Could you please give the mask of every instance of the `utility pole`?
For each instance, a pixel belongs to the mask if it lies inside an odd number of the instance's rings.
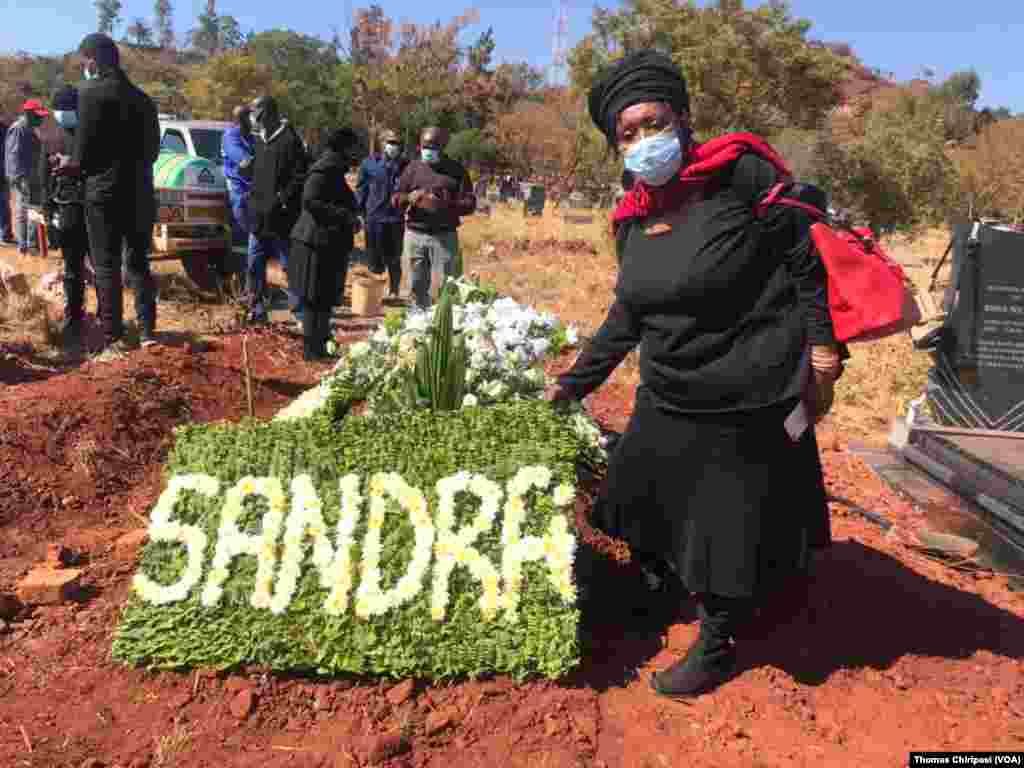
[[[554,12],[552,52],[552,61],[548,81],[549,86],[557,86],[566,84],[567,80],[566,75],[568,24],[568,5],[567,0],[556,0]]]

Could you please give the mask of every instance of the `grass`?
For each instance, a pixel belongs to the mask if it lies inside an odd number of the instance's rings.
[[[176,723],[172,731],[161,736],[154,736],[154,743],[153,764],[154,768],[168,768],[177,764],[177,759],[189,746],[193,734],[183,723]]]
[[[528,303],[577,325],[582,334],[592,334],[600,325],[611,302],[617,269],[608,227],[608,211],[564,211],[573,215],[592,215],[594,220],[586,224],[567,223],[559,213],[547,210],[542,218],[524,218],[519,207],[496,205],[491,216],[468,217],[460,233],[467,274],[475,274],[518,301]],[[892,418],[902,413],[908,401],[922,394],[931,360],[927,354],[914,351],[909,336],[901,335],[877,342],[853,345],[844,375],[836,387],[836,402],[825,424],[834,426],[846,437],[877,445],[884,443]],[[890,255],[905,266],[908,275],[919,289],[926,289],[931,275],[948,242],[948,233],[934,229],[913,239],[895,238],[884,244]],[[632,386],[640,381],[635,351],[612,377],[615,382]],[[583,240],[595,249],[597,254],[583,253],[574,248],[543,243],[550,239],[563,242]]]

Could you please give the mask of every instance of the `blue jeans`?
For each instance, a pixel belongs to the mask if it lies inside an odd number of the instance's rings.
[[[283,269],[287,270],[287,265],[290,243],[287,239],[250,235],[246,279],[246,291],[251,315],[255,317],[267,317],[266,298],[266,281],[267,263],[269,258],[276,258]],[[302,319],[302,306],[290,287],[287,291],[289,308],[297,320]]]
[[[2,199],[2,205],[0,205],[0,238],[7,240],[13,240],[13,232],[11,224],[11,216],[9,186],[7,179],[0,176],[0,199]]]
[[[232,218],[232,243],[243,243],[247,240],[250,229],[250,225],[248,211],[248,195],[244,193],[229,188],[229,196]]]
[[[16,186],[14,190],[14,224],[18,250],[22,252],[38,247],[36,232],[36,226],[28,221],[28,209],[29,197],[26,186],[26,192]],[[22,185],[28,185],[23,180]]]

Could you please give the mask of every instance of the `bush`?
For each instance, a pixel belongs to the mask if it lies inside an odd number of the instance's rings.
[[[424,411],[348,419],[336,427],[324,416],[291,421],[191,426],[180,429],[168,461],[169,487],[157,505],[133,591],[114,639],[113,656],[119,661],[159,668],[264,666],[271,669],[441,678],[497,672],[522,677],[537,673],[557,678],[578,663],[577,612],[569,568],[574,540],[570,501],[580,443],[570,420],[558,415],[546,403],[522,402],[443,413]],[[482,476],[473,481],[474,494],[456,493],[450,514],[439,497],[438,482],[464,472]],[[425,530],[447,524],[470,540],[438,536],[432,546]],[[532,475],[540,488],[524,493],[522,507],[508,495]],[[356,489],[370,498],[369,513],[353,518],[346,510],[361,509],[351,495]],[[391,477],[399,502],[372,500]],[[435,593],[434,584],[450,569],[447,606]],[[344,599],[348,567],[342,556],[350,541],[351,599]],[[190,483],[198,490],[183,490],[174,503],[175,487]],[[517,515],[522,517],[522,543],[516,544]],[[380,542],[379,567],[373,563],[375,540]],[[524,563],[518,577],[515,554],[531,560]],[[310,554],[310,540],[314,567],[298,568]],[[306,515],[310,529],[294,528]],[[266,497],[239,495],[261,489]],[[382,593],[371,588],[379,574]]]

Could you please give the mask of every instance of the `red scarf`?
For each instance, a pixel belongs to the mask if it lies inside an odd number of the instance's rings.
[[[702,185],[712,179],[724,168],[749,152],[754,152],[772,164],[782,176],[791,177],[791,173],[781,156],[764,140],[752,133],[730,133],[701,144],[693,144],[678,176],[661,187],[648,187],[639,179],[635,185],[623,198],[612,214],[612,225],[614,230],[624,222],[634,218],[642,218],[681,207],[693,194],[695,185]]]

